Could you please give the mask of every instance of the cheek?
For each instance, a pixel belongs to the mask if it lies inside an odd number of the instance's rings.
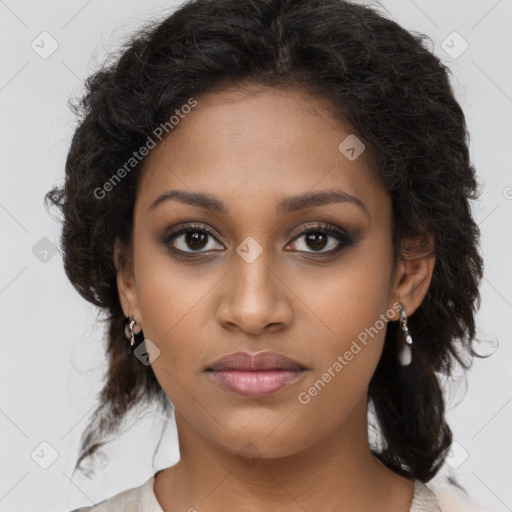
[[[361,333],[372,326],[388,308],[389,292],[389,280],[391,265],[388,257],[376,257],[376,254],[384,254],[382,248],[370,248],[362,250],[354,251],[339,266],[309,274],[304,273],[298,285],[294,284],[294,289],[303,301],[305,311],[309,310],[308,316],[313,323],[320,324],[319,337],[328,341],[327,346],[336,346],[340,351]],[[289,281],[297,283],[296,276],[289,275]]]
[[[144,336],[150,339],[158,346],[161,356],[153,364],[156,370],[165,360],[169,370],[173,371],[192,359],[198,352],[198,347],[194,346],[193,332],[197,324],[199,315],[204,315],[205,289],[209,289],[201,272],[188,271],[184,272],[183,268],[172,262],[171,257],[167,255],[165,251],[150,249],[141,242],[135,256],[135,274],[137,282],[137,297],[143,323]]]
[[[311,310],[317,313],[322,326],[320,330],[308,327],[315,344],[315,365],[314,372],[302,388],[298,400],[316,414],[324,415],[334,406],[340,417],[351,410],[358,400],[365,396],[367,387],[381,356],[388,322],[388,286],[391,267],[391,251],[387,252],[385,245],[358,251],[357,257],[347,258],[344,264],[326,278],[317,278],[317,286],[314,293],[312,286],[304,287],[303,296],[312,297],[308,303]],[[313,325],[314,316],[310,317]]]
[[[205,293],[205,271],[192,263],[182,262],[174,258],[162,244],[151,236],[151,225],[143,226],[139,230],[135,229],[134,240],[134,250],[135,272],[137,287],[137,296],[142,315],[146,324],[150,324],[161,335],[161,330],[168,331],[184,317],[194,304],[199,302]]]
[[[330,318],[330,323],[337,333],[328,340],[324,338],[318,341],[315,363],[313,370],[301,387],[297,389],[295,411],[309,427],[310,435],[319,439],[344,424],[359,406],[366,407],[366,399],[368,386],[377,366],[382,352],[388,322],[381,319],[380,315],[385,313],[386,309],[379,308],[379,301],[369,298],[363,305],[353,309],[350,301],[344,303],[346,310],[337,311],[337,315]]]
[[[356,336],[339,338],[337,342],[323,348],[321,360],[297,394],[297,402],[306,407],[311,407],[310,413],[314,411],[313,416],[331,411],[330,415],[336,423],[351,411],[355,404],[365,397],[368,385],[378,363],[382,351],[385,333],[385,327],[380,331],[375,331],[363,341]],[[333,410],[338,413],[333,415]]]

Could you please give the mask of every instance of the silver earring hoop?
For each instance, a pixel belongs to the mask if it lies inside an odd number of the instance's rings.
[[[407,324],[407,315],[405,310],[403,306],[401,306],[400,317],[400,323],[403,334],[404,341],[400,350],[399,355],[399,361],[400,365],[404,367],[410,365],[412,358],[412,352],[411,348],[412,342],[412,338],[410,335]]]
[[[126,338],[130,340],[129,350],[132,353],[140,343],[144,340],[144,336],[142,330],[142,329],[136,334],[133,329],[137,323],[131,314],[126,317],[126,323],[124,332]]]

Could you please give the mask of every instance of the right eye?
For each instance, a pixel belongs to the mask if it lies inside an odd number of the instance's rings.
[[[186,225],[168,233],[163,237],[162,242],[174,252],[179,253],[191,254],[208,252],[213,250],[217,250],[213,241],[218,241],[214,234],[204,225]],[[223,247],[221,244],[221,251]]]

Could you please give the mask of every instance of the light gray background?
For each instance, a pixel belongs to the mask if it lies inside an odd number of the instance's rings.
[[[65,277],[61,255],[42,252],[58,242],[60,225],[43,209],[43,196],[54,183],[62,181],[65,159],[75,123],[66,101],[81,92],[82,83],[110,49],[143,20],[165,15],[177,2],[151,1],[31,1],[0,0],[1,64],[0,68],[1,154],[0,221],[2,238],[0,285],[1,336],[0,381],[0,511],[68,511],[141,484],[157,469],[174,464],[179,458],[174,423],[169,427],[153,467],[152,456],[160,431],[160,423],[152,412],[106,449],[109,461],[92,482],[78,474],[70,481],[80,435],[93,408],[105,366],[103,351],[103,325],[98,323],[95,309],[78,296]],[[471,154],[484,190],[473,211],[482,231],[483,254],[486,266],[482,289],[482,305],[477,318],[482,351],[492,351],[492,343],[500,345],[491,357],[476,360],[464,386],[451,393],[449,418],[457,444],[450,464],[459,468],[445,467],[442,474],[453,473],[487,511],[512,510],[512,393],[510,323],[512,312],[511,238],[512,204],[512,141],[512,74],[510,69],[512,12],[511,0],[453,1],[387,0],[381,6],[406,29],[427,33],[434,40],[434,51],[451,67],[458,100],[465,112],[471,136]],[[32,41],[39,42],[45,30],[59,43],[56,51],[45,60],[31,48]],[[48,442],[59,455],[47,470],[34,461],[50,460],[52,449],[40,443]],[[464,54],[453,57],[464,42],[452,38],[455,30],[470,44]],[[451,57],[443,48],[451,45]]]

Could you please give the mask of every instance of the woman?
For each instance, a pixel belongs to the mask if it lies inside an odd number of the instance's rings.
[[[441,509],[427,482],[439,471],[452,440],[438,375],[449,374],[455,363],[465,366],[473,338],[483,264],[478,248],[479,230],[471,215],[469,200],[478,198],[474,167],[470,163],[464,114],[455,100],[444,65],[412,34],[370,8],[339,0],[190,0],[157,25],[150,24],[128,41],[114,61],[87,79],[87,93],[77,108],[82,116],[67,158],[65,186],[48,192],[48,199],[63,210],[64,220],[62,239],[67,275],[81,295],[107,313],[109,369],[98,409],[83,437],[79,463],[92,456],[133,406],[156,400],[165,412],[174,411],[179,438],[180,462],[153,475],[142,485],[102,501],[98,509],[159,511],[280,510],[436,511]]]

